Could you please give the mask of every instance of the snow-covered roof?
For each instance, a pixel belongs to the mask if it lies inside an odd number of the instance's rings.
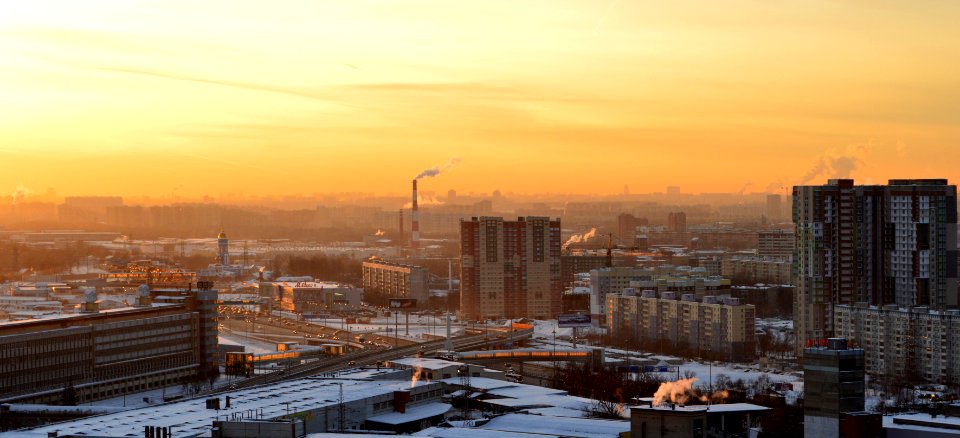
[[[107,436],[142,436],[144,426],[175,427],[179,434],[192,435],[209,434],[213,421],[235,412],[260,411],[265,419],[284,416],[289,412],[301,412],[336,405],[339,397],[339,384],[343,384],[344,401],[348,402],[410,389],[410,381],[307,378],[230,392],[231,408],[218,410],[205,409],[205,397],[84,418],[33,429],[29,432],[57,432],[61,435],[71,435],[83,432],[88,435]],[[15,432],[11,434],[0,433],[0,437],[21,436]],[[424,382],[415,382],[416,387],[428,385]]]
[[[480,427],[481,429],[508,432],[557,435],[568,437],[619,437],[621,433],[630,431],[630,421],[543,416],[526,414],[509,414],[497,417]]]
[[[451,409],[451,405],[444,403],[430,403],[418,406],[408,407],[404,413],[396,412],[392,412],[368,418],[368,421],[384,424],[394,425],[398,425],[416,421],[418,422],[426,419],[444,414]]]

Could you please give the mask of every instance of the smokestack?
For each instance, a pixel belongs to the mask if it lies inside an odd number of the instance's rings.
[[[399,233],[398,244],[404,239],[404,226],[403,213],[403,209],[401,208],[398,212]]]
[[[415,249],[419,247],[419,222],[417,181],[415,178],[412,182],[412,227],[412,234],[410,246]]]

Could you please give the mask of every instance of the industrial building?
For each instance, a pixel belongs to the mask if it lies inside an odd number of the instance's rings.
[[[765,407],[746,403],[683,406],[667,402],[656,406],[651,402],[645,405],[630,407],[630,438],[675,438],[742,437],[755,436],[759,431],[760,421],[764,413],[770,409]]]
[[[15,321],[0,324],[0,402],[59,403],[69,402],[80,403],[205,378],[217,371],[217,327],[216,290],[151,290],[143,285],[137,306],[100,311],[94,294],[90,293],[81,313],[31,320]]]
[[[472,320],[488,319],[521,318],[552,319],[560,313],[562,296],[560,257],[561,248],[560,233],[560,221],[544,217],[520,217],[515,221],[506,221],[500,217],[482,217],[461,221],[461,311],[465,319]]]
[[[335,282],[308,281],[287,282],[283,281],[274,283],[276,293],[279,297],[281,310],[301,313],[324,312],[330,310],[340,310],[360,307],[363,297],[363,289]],[[260,283],[262,288],[264,283]]]
[[[797,353],[802,354],[806,340],[835,336],[834,309],[836,305],[854,305],[862,301],[874,306],[896,305],[901,307],[928,306],[934,311],[957,307],[957,209],[956,188],[944,179],[890,180],[888,185],[855,186],[852,179],[834,179],[823,185],[793,187],[793,218],[796,228],[796,249],[794,258],[797,286],[794,325],[797,335]]]
[[[390,297],[407,298],[417,299],[419,303],[426,304],[429,298],[429,271],[423,267],[391,262],[375,258],[362,262],[362,284],[365,291],[374,292]]]
[[[639,293],[634,289],[628,289],[621,293],[609,294],[607,298],[608,319],[611,336],[618,339],[632,339],[645,348],[693,357],[700,357],[735,362],[750,362],[756,360],[755,312],[753,306],[740,304],[738,298],[706,296],[699,302],[693,293],[679,295],[674,292],[657,292],[651,289]]]
[[[457,375],[462,363],[420,363],[404,360],[403,370],[385,367],[348,370],[324,377],[311,377],[247,389],[230,391],[207,398],[196,398],[159,405],[119,411],[104,410],[103,414],[19,431],[0,433],[0,437],[45,436],[54,433],[61,437],[78,436],[114,437],[144,436],[145,431],[163,431],[179,437],[218,436],[264,436],[293,437],[303,433],[400,434],[439,437],[453,436],[598,437],[616,438],[630,432],[630,422],[623,420],[606,420],[583,417],[584,412],[596,404],[594,400],[571,396],[563,391],[501,380],[479,375],[478,366],[470,366],[470,377]],[[481,411],[487,415],[475,422],[450,421],[445,427],[434,427],[447,420],[454,420],[467,412],[478,415]],[[455,374],[446,379],[440,374]],[[497,372],[481,370],[491,375]]]
[[[841,417],[845,414],[863,412],[865,407],[864,360],[864,349],[848,348],[847,339],[837,338],[823,339],[804,351],[804,435],[810,437],[841,437]]]

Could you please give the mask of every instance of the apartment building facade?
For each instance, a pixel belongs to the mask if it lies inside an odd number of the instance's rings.
[[[429,272],[425,267],[390,262],[382,259],[371,259],[362,263],[362,283],[365,291],[376,291],[383,295],[401,298],[416,298],[423,306],[427,303],[429,296]]]
[[[894,304],[902,307],[927,306],[937,311],[957,307],[957,220],[956,187],[941,179],[909,180],[890,180],[888,185],[855,186],[852,179],[837,179],[820,186],[795,186],[793,193],[793,217],[796,228],[793,266],[797,289],[795,301],[795,327],[797,334],[797,353],[802,354],[806,340],[832,337],[835,333],[834,306],[865,302],[875,306]]]
[[[756,359],[755,315],[754,306],[741,304],[738,299],[727,296],[704,296],[701,301],[693,294],[678,294],[674,292],[660,292],[645,290],[639,293],[634,289],[628,289],[623,292],[607,295],[607,317],[611,336],[620,339],[632,339],[642,347],[658,351],[668,351],[690,357],[700,357],[735,362],[749,362]]]
[[[215,306],[216,296],[211,300],[197,298],[169,300],[172,295],[152,292],[138,306],[104,311],[91,311],[54,318],[19,321],[0,324],[0,402],[64,404],[67,391],[79,403],[203,379],[215,375],[218,366],[216,353],[217,337],[216,309],[210,314],[207,304]],[[214,291],[192,291],[196,293]]]
[[[836,308],[835,321],[838,336],[849,339],[865,351],[865,365],[867,373],[877,378],[909,382],[960,383],[960,342],[954,337],[960,330],[960,310],[935,311],[925,306],[905,308],[896,305],[870,306],[865,302],[855,305],[841,305]]]
[[[561,311],[562,282],[560,260],[561,247],[560,234],[560,221],[544,217],[527,216],[519,218],[515,221],[506,221],[500,217],[476,217],[460,222],[461,252],[461,310],[463,317],[469,320],[515,318],[525,317],[543,319],[555,318]]]

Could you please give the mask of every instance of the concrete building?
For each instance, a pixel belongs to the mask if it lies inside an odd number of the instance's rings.
[[[334,377],[313,377],[276,383],[203,397],[132,409],[101,409],[100,415],[0,434],[1,438],[31,436],[81,436],[114,437],[145,436],[145,430],[166,431],[177,437],[242,436],[301,436],[305,434],[330,434],[325,436],[364,436],[358,434],[412,434],[434,437],[601,437],[618,438],[631,430],[629,421],[583,418],[583,413],[597,404],[594,400],[571,396],[562,391],[473,375],[467,384],[458,376],[433,380],[427,379],[423,373],[447,368],[446,363],[435,368],[422,368],[418,379],[412,378],[416,369],[367,368],[341,371]],[[453,422],[453,427],[433,427],[449,416],[459,415],[467,397],[471,408],[496,413],[493,417],[478,423]],[[277,427],[263,427],[270,423]],[[285,422],[291,419],[299,423]]]
[[[612,293],[618,293],[628,288],[633,288],[639,290],[655,290],[659,292],[693,293],[699,298],[709,295],[719,295],[731,288],[729,280],[708,275],[704,268],[691,268],[683,266],[661,265],[656,267],[617,267],[598,269],[590,271],[591,316],[596,326],[607,327],[607,296]]]
[[[759,429],[759,423],[763,414],[771,409],[761,406],[743,403],[685,406],[668,403],[655,407],[651,404],[631,407],[630,412],[630,438],[681,438],[740,437],[755,436]]]
[[[804,350],[804,435],[810,437],[841,437],[841,415],[864,411],[865,394],[864,389],[864,349],[848,348],[846,339],[838,338],[820,341],[816,346]]]
[[[275,283],[275,290],[279,295],[281,310],[302,313],[324,312],[330,310],[357,308],[361,305],[364,289],[335,282],[311,281],[300,281],[292,282],[282,281]]]
[[[791,261],[775,258],[767,258],[743,256],[721,259],[721,275],[726,278],[747,280],[752,283],[776,284],[781,285],[792,284],[792,265]]]
[[[750,362],[756,359],[755,312],[753,305],[742,305],[737,298],[706,296],[699,302],[694,294],[679,295],[674,292],[663,292],[659,294],[651,289],[640,293],[629,289],[623,292],[607,295],[607,317],[611,336],[618,339],[634,339],[641,347],[693,357],[700,357],[735,362]]]
[[[835,306],[863,302],[878,306],[893,304],[905,307],[920,305],[940,310],[957,306],[957,214],[956,187],[943,179],[913,180],[890,180],[887,186],[855,186],[852,179],[838,179],[821,186],[795,186],[793,192],[793,217],[796,228],[796,246],[794,262],[798,291],[795,304],[795,322],[798,355],[807,340],[831,337],[835,332],[833,317]]]
[[[632,247],[637,247],[636,237],[638,227],[649,225],[649,221],[645,218],[639,218],[629,213],[622,213],[617,216],[617,232],[618,241],[621,246]]]
[[[668,214],[667,225],[667,231],[674,233],[687,233],[687,220],[685,212],[672,212]]]
[[[461,221],[461,311],[464,318],[469,320],[513,318],[527,317],[541,319],[555,318],[561,312],[561,296],[562,292],[560,258],[561,245],[560,236],[560,222],[547,217],[519,217],[517,221],[505,221],[499,217],[482,217]]]
[[[782,199],[781,195],[777,194],[769,194],[766,198],[766,211],[765,215],[769,221],[777,222],[781,220],[783,216]]]
[[[953,338],[960,330],[960,310],[934,311],[924,306],[906,308],[890,305],[879,307],[861,303],[853,306],[841,305],[836,307],[834,316],[837,335],[848,339],[865,350],[865,371],[875,378],[885,378],[891,381],[944,383],[960,382],[960,347]]]
[[[217,352],[216,291],[167,291],[142,289],[139,306],[98,312],[95,296],[83,304],[83,313],[0,324],[0,401],[27,403],[63,403],[71,387],[76,404],[204,378],[215,372],[217,367]]]
[[[795,238],[793,233],[782,230],[764,231],[758,233],[758,256],[763,257],[769,257],[787,260],[792,258],[795,246]]]
[[[429,298],[429,271],[424,267],[390,262],[380,259],[370,259],[362,263],[362,284],[365,291],[378,293],[392,297],[415,298],[421,305],[425,305]]]
[[[576,280],[577,274],[587,273],[595,269],[600,269],[606,267],[608,262],[607,257],[603,255],[579,254],[578,255],[568,254],[560,257],[562,286],[565,289],[571,286]]]

